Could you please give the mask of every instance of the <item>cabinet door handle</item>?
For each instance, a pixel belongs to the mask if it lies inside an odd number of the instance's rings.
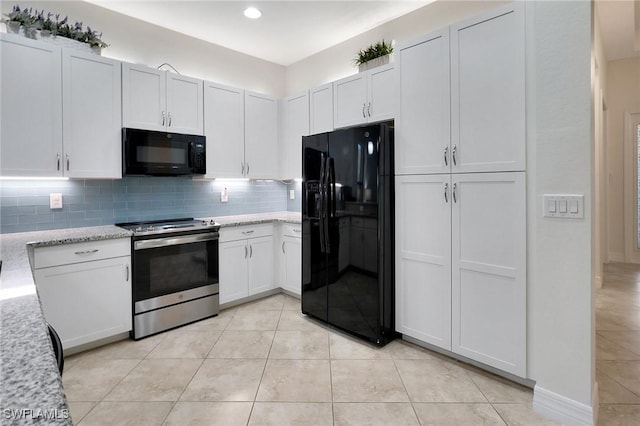
[[[252,255],[252,245],[249,245],[249,256],[251,259]]]
[[[445,166],[448,166],[448,146],[445,146],[444,151],[444,162]]]
[[[293,231],[299,233],[301,232],[301,229],[294,228]]]
[[[162,126],[166,125],[165,124],[165,111],[163,110],[161,114],[162,116]]]
[[[444,195],[445,203],[448,203],[448,183],[445,183],[444,186]]]
[[[248,255],[248,250],[246,244],[244,248],[245,250],[245,254],[244,258],[246,259]]]
[[[126,280],[124,280],[128,282],[129,280],[129,265],[126,265]]]
[[[457,198],[456,193],[457,187],[457,183],[454,183],[453,186],[452,194],[453,200],[456,204],[457,202]]]
[[[251,230],[247,231],[243,231],[241,232],[245,235],[249,235],[255,232],[253,231],[255,230]]]
[[[57,153],[57,170],[60,171],[60,155],[61,154]]]
[[[244,175],[245,173],[245,167],[244,163],[241,163],[241,174]]]
[[[283,240],[282,245],[282,251],[284,255],[285,253],[285,243]]]
[[[75,254],[78,255],[82,255],[91,254],[95,253],[99,251],[99,249],[95,249],[91,250],[81,251],[76,251]]]
[[[371,117],[371,102],[368,103],[367,112],[369,117]]]
[[[250,166],[248,162],[246,164],[246,173],[248,177],[249,174],[249,168]]]
[[[364,104],[363,102],[362,112],[363,118],[366,118],[365,110],[366,106],[365,102]]]
[[[69,154],[66,154],[66,170],[69,171],[70,167],[70,159]]]
[[[456,153],[457,155],[457,147],[458,146],[454,145],[452,151],[452,157],[453,165],[456,166],[457,164]]]
[[[171,127],[172,123],[172,116],[170,112],[168,114],[168,126]]]

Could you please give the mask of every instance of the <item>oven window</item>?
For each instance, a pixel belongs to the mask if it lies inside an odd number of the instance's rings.
[[[160,147],[156,146],[146,146],[142,145],[137,147],[136,153],[138,162],[143,163],[175,164],[187,164],[187,150],[180,148],[174,148],[163,146]]]
[[[134,301],[139,301],[207,285],[218,283],[218,240],[185,244],[134,251],[134,282],[133,289]]]

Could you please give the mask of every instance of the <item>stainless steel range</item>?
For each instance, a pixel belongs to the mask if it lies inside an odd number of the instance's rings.
[[[132,231],[132,271],[133,326],[132,337],[138,339],[218,314],[219,310],[219,285],[218,242],[220,225],[213,221],[201,221],[190,218],[168,220],[122,223],[116,225]]]

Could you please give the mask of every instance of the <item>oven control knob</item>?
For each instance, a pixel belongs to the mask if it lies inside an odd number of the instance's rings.
[[[206,226],[208,224],[207,220],[202,220],[202,225]]]
[[[142,232],[143,228],[141,226],[137,226],[139,227],[136,227],[134,231],[137,232]]]

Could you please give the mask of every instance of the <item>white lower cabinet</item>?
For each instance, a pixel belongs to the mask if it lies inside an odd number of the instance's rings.
[[[272,289],[274,285],[273,248],[273,225],[242,226],[222,228],[220,232],[219,255],[219,274],[220,304],[231,302]]]
[[[526,197],[524,172],[493,173],[396,176],[396,329],[403,334],[521,377],[526,377]]]
[[[36,248],[34,255],[34,275],[37,289],[46,321],[54,327],[59,335],[65,350],[130,331],[132,323],[130,238]]]
[[[451,350],[451,234],[450,175],[438,175],[395,176],[396,214],[396,330],[404,334],[447,350]]]
[[[283,289],[297,295],[301,295],[302,269],[302,251],[301,228],[301,224],[282,224],[282,238],[280,246],[282,274],[280,274],[281,286]]]

